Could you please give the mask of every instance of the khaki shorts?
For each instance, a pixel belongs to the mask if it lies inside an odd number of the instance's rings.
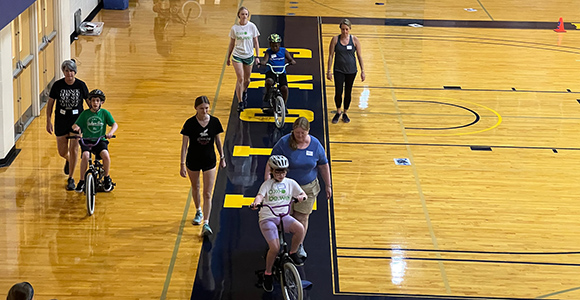
[[[307,195],[308,199],[305,201],[298,203],[293,203],[293,211],[308,215],[312,213],[313,206],[320,191],[320,187],[319,182],[317,177],[315,180],[307,184],[301,186],[301,187]]]

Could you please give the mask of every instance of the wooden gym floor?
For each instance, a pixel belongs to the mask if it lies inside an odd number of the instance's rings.
[[[185,2],[144,0],[132,1],[127,11],[101,11],[94,21],[105,21],[105,30],[99,37],[81,37],[70,46],[80,66],[77,77],[108,94],[105,106],[119,123],[118,139],[111,141],[112,176],[118,187],[111,193],[98,194],[95,216],[86,217],[83,194],[64,191],[63,160],[57,156],[55,138],[46,133],[44,109],[15,145],[22,150],[12,166],[0,170],[0,290],[7,291],[14,282],[29,281],[34,285],[37,299],[275,299],[279,294],[267,295],[253,285],[265,243],[258,232],[256,214],[242,207],[256,192],[266,156],[235,152],[235,146],[266,149],[290,129],[289,125],[280,131],[248,114],[240,121],[232,105],[235,76],[231,67],[224,66],[229,32],[239,5],[248,7],[261,31],[261,47],[267,47],[266,36],[275,31],[284,35],[285,47],[312,50],[288,74],[312,76],[299,82],[313,86],[290,89],[290,109],[297,114],[313,112],[312,133],[325,143],[331,162],[334,196],[329,202],[319,198],[305,244],[310,257],[303,271],[314,285],[307,295],[312,299],[446,298],[451,299],[580,299],[578,239],[580,206],[575,196],[580,148],[577,126],[580,120],[578,72],[580,38],[573,24],[580,12],[577,3],[566,1],[499,2],[401,1],[379,5],[369,1],[243,1],[201,2],[201,16],[182,25],[178,14],[163,14],[157,8]],[[179,176],[180,127],[193,113],[193,99],[200,95],[210,96],[212,111],[224,124],[229,167],[218,174],[211,224],[216,234],[204,242],[198,236],[200,228],[190,224],[193,214],[188,180]],[[329,124],[334,108],[334,85],[323,78],[330,38],[340,33],[337,23],[343,16],[353,19],[352,33],[361,39],[367,81],[356,80],[350,112],[352,123]],[[262,88],[251,88],[252,103],[258,108]],[[562,16],[568,33],[553,32]],[[411,165],[395,165],[403,157]],[[226,201],[241,198],[236,206]]]

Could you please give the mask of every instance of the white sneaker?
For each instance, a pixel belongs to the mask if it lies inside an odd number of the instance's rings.
[[[307,254],[304,249],[303,244],[300,244],[298,249],[297,252],[296,252],[299,257],[306,258],[307,256]]]

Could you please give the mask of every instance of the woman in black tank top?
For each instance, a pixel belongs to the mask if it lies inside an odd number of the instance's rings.
[[[350,119],[346,113],[350,106],[351,101],[352,87],[357,73],[357,69],[355,55],[355,51],[358,59],[361,70],[361,81],[365,81],[365,75],[364,66],[361,54],[361,48],[359,40],[356,36],[350,35],[351,23],[347,18],[340,22],[341,34],[334,37],[331,41],[329,49],[327,79],[332,80],[334,70],[335,84],[335,95],[334,99],[337,108],[337,112],[333,118],[331,123],[337,124],[342,115],[342,120],[346,123],[350,123]],[[344,100],[344,111],[341,107],[343,102],[342,98],[343,88],[345,93]],[[332,64],[334,56],[335,58],[334,67]]]

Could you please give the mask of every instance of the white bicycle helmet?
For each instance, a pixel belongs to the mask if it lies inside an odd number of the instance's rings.
[[[287,169],[289,166],[289,162],[287,158],[283,155],[274,155],[270,157],[268,161],[269,166],[273,169]]]

